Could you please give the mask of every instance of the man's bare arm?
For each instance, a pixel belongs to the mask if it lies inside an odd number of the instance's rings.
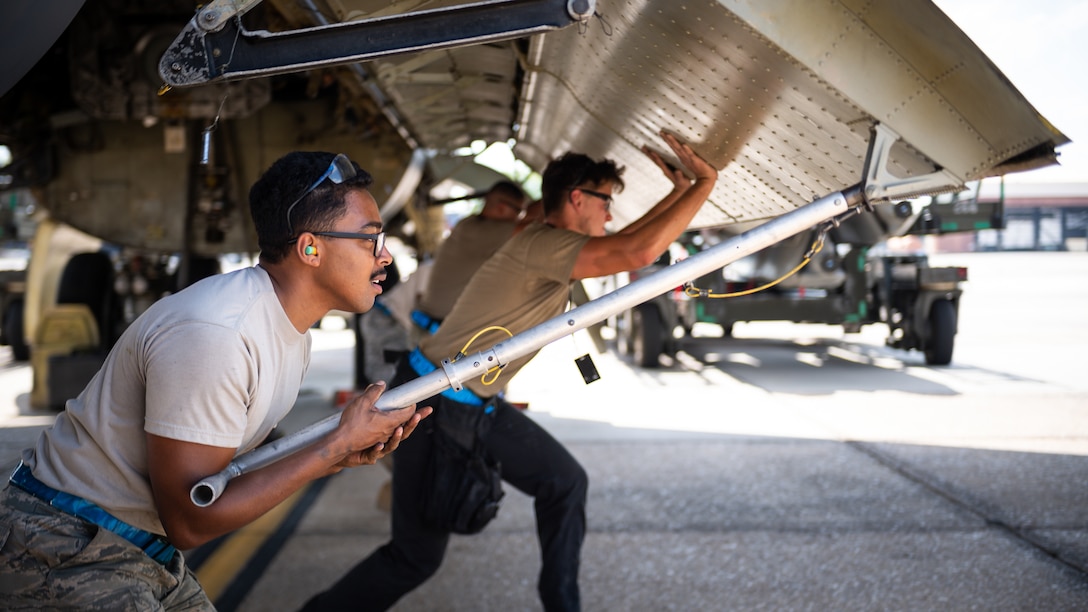
[[[673,185],[671,191],[649,210],[639,218],[617,232],[617,234],[627,234],[632,233],[650,222],[671,206],[690,188],[692,181],[685,175],[683,170],[675,167],[668,163],[655,151],[644,145],[641,150],[659,167],[664,175]]]
[[[197,444],[147,434],[148,468],[156,506],[171,543],[182,549],[191,548],[248,524],[274,507],[310,481],[335,473],[344,468],[373,463],[393,450],[414,431],[420,420],[430,414],[430,407],[415,410],[408,408],[386,413],[373,407],[385,385],[372,385],[345,409],[338,428],[313,445],[265,467],[235,478],[215,503],[203,508],[197,506],[188,498],[192,486],[204,478],[225,468],[234,457],[236,449]]]
[[[663,138],[687,170],[695,177],[695,181],[669,206],[664,208],[652,219],[632,232],[592,238],[587,242],[580,252],[572,273],[572,280],[602,276],[642,268],[656,260],[686,228],[714,188],[718,175],[717,170],[693,151],[689,145],[682,143],[670,134],[663,133]]]

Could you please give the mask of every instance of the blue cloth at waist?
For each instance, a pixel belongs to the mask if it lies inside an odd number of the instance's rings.
[[[441,320],[436,319],[421,310],[416,309],[411,312],[410,316],[413,322],[422,329],[433,335],[438,329],[441,323]]]
[[[29,467],[21,463],[9,479],[11,483],[30,494],[48,503],[53,507],[66,513],[104,528],[120,536],[142,550],[156,561],[164,565],[168,564],[176,552],[176,548],[162,537],[132,526],[111,515],[96,504],[70,494],[53,489],[34,477]]]
[[[475,406],[487,406],[485,412],[489,413],[495,408],[489,400],[482,398],[465,386],[459,391],[449,388],[441,392],[441,395],[447,398],[460,403]],[[431,363],[418,347],[408,354],[409,363],[419,376],[424,376],[438,369],[435,365]]]
[[[388,306],[387,306],[379,300],[375,300],[373,308],[384,314],[389,317],[393,317],[392,313]]]

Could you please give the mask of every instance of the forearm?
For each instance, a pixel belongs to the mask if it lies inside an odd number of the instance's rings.
[[[338,471],[335,467],[339,460],[327,454],[327,449],[318,444],[283,458],[269,465],[232,479],[216,502],[201,509],[190,501],[186,520],[175,524],[170,541],[181,540],[187,544],[186,548],[201,544],[238,529],[256,520],[286,500],[292,495],[312,481]]]
[[[713,188],[714,179],[705,178],[697,180],[671,207],[641,228],[629,234],[620,234],[590,239],[579,254],[571,274],[572,281],[639,269],[648,265],[658,258],[687,227]]]
[[[678,196],[674,203],[658,212],[655,217],[633,232],[637,244],[645,245],[646,251],[658,255],[687,228],[712,191],[716,182],[716,178],[703,177],[698,179]]]
[[[638,219],[629,224],[616,233],[621,234],[630,234],[635,232],[650,223],[670,208],[673,204],[677,202],[690,187],[676,185],[669,193]]]

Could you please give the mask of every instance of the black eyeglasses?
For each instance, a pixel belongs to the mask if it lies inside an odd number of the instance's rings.
[[[356,174],[354,166],[349,158],[343,154],[339,154],[334,157],[327,170],[296,199],[288,208],[286,215],[288,235],[294,236],[293,228],[291,222],[291,214],[294,208],[308,195],[327,179],[332,181],[335,184],[340,184],[347,180],[354,178]]]
[[[329,232],[312,232],[314,235],[335,238],[353,239],[368,240],[373,241],[374,245],[373,253],[376,258],[380,257],[385,245],[385,232],[380,232],[375,234],[327,231]]]
[[[578,190],[600,199],[604,201],[605,205],[605,211],[608,212],[610,208],[613,198],[611,195],[587,189],[583,188],[575,188],[573,189]]]

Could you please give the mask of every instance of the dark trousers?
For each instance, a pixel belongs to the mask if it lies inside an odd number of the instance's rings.
[[[501,463],[503,480],[533,498],[542,557],[542,567],[538,582],[538,590],[545,610],[580,610],[580,600],[577,580],[581,548],[585,532],[585,505],[588,483],[585,471],[562,445],[532,420],[504,401],[497,400],[489,430],[483,437],[484,446],[492,457]],[[384,610],[436,573],[444,557],[450,534],[422,523],[418,508],[432,441],[433,428],[459,419],[442,418],[458,411],[482,411],[483,407],[467,405],[438,395],[418,404],[434,406],[435,412],[394,452],[392,522],[392,539],[350,570],[328,590],[312,598],[303,609],[312,611],[351,610]],[[406,361],[402,360],[391,388],[417,377]]]

